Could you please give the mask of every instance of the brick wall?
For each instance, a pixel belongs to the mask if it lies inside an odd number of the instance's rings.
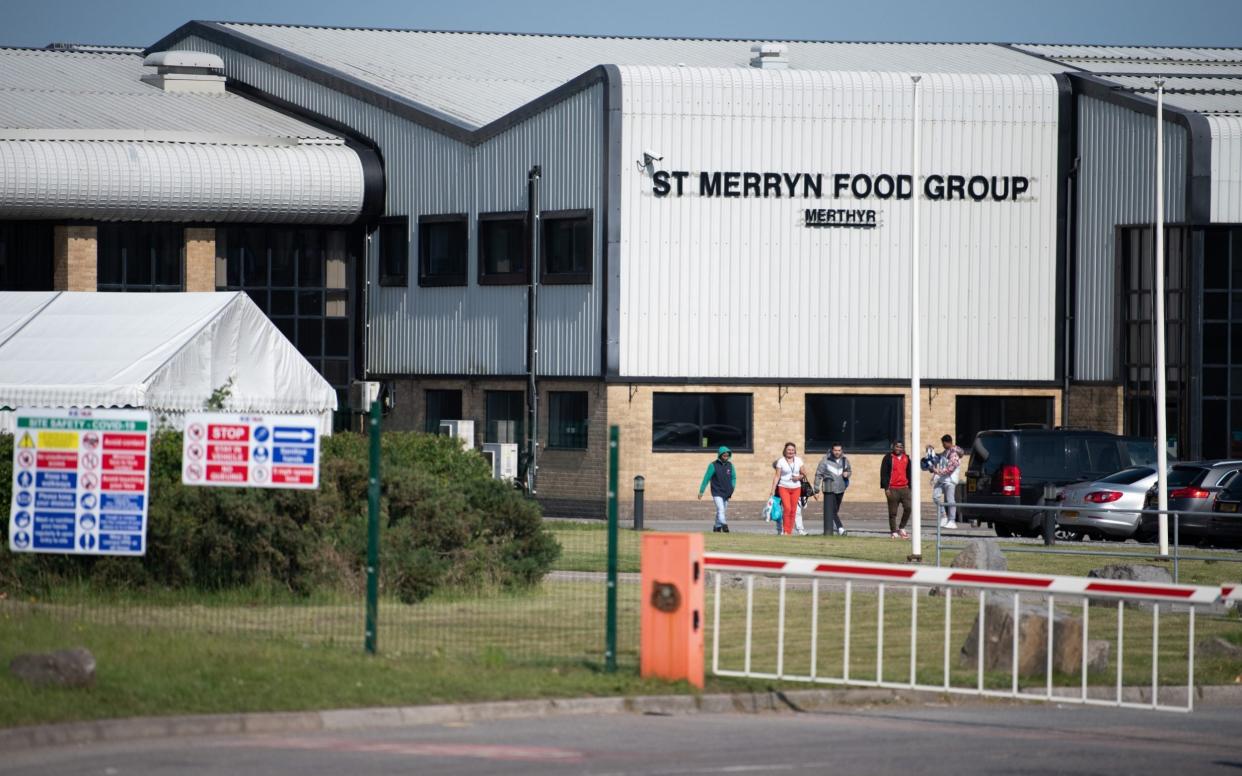
[[[605,515],[607,480],[607,412],[603,383],[596,381],[540,380],[539,428],[540,444],[537,496],[547,515],[598,517]],[[426,417],[426,390],[431,389],[461,390],[462,394],[462,416],[475,421],[475,446],[479,448],[485,438],[486,392],[493,390],[512,390],[526,392],[526,381],[481,380],[400,380],[395,382],[397,401],[396,407],[385,421],[386,429],[423,431]],[[587,447],[583,450],[548,449],[549,395],[553,391],[582,391],[587,393],[588,411]]]
[[[215,228],[187,228],[184,233],[185,249],[185,292],[212,292],[216,291],[215,242]]]
[[[698,487],[707,464],[714,459],[714,449],[691,453],[653,452],[651,444],[653,392],[719,393],[750,393],[753,398],[754,452],[733,455],[739,483],[730,510],[748,517],[757,516],[770,491],[773,461],[780,456],[785,442],[792,441],[803,451],[806,393],[897,395],[906,396],[904,428],[909,429],[912,421],[909,391],[891,387],[721,386],[648,386],[610,385],[608,389],[608,423],[621,426],[620,493],[622,516],[632,515],[632,478],[641,473],[646,479],[645,512],[648,517],[697,518],[711,511],[711,506],[697,500]],[[939,447],[939,436],[954,433],[957,395],[1011,395],[1060,397],[1056,389],[990,388],[925,388],[920,392],[922,443]],[[854,471],[848,498],[852,502],[881,502],[884,496],[879,487],[879,468],[883,454],[850,453],[846,451]],[[823,453],[803,454],[810,474]],[[1059,402],[1054,402],[1054,422],[1059,423]],[[922,489],[924,498],[930,504],[930,487]],[[907,446],[914,450],[907,433]]]
[[[1124,432],[1123,393],[1121,386],[1071,385],[1069,396],[1069,419],[1067,425],[1088,428],[1120,434]]]
[[[54,290],[65,291],[97,291],[97,227],[78,225],[56,225],[53,230],[54,248],[54,263],[53,284]]]

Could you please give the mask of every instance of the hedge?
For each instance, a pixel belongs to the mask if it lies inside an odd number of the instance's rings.
[[[325,589],[359,591],[364,583],[369,441],[359,434],[345,433],[322,439],[320,488],[316,491],[187,487],[180,484],[181,434],[164,431],[153,435],[147,551],[141,558],[16,554],[8,551],[8,519],[0,521],[0,593],[32,593],[67,582],[85,582],[98,589],[139,589],[152,588],[218,590],[268,585],[301,594]],[[520,588],[538,582],[560,553],[559,545],[543,525],[540,508],[511,487],[492,479],[487,465],[477,453],[463,450],[450,438],[418,433],[385,433],[382,440],[381,589],[408,602],[419,601],[438,589]],[[0,505],[11,502],[13,436],[0,435]]]

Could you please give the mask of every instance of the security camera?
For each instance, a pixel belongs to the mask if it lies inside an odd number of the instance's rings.
[[[643,150],[643,158],[644,166],[649,165],[656,161],[660,161],[663,159],[662,155],[657,152],[649,150]]]

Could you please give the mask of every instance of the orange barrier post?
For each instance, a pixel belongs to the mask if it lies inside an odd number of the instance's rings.
[[[674,681],[684,679],[700,689],[704,687],[704,612],[705,590],[703,561],[704,537],[698,533],[657,533],[642,535],[641,556],[641,575],[642,593],[640,657],[641,677],[652,676]]]

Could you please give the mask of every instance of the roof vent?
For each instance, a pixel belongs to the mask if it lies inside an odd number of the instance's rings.
[[[152,53],[143,59],[144,67],[156,67],[156,73],[143,75],[141,80],[167,92],[209,94],[225,94],[224,64],[222,58],[216,55],[192,51],[167,51]]]
[[[754,56],[750,60],[750,66],[761,69],[788,69],[789,61],[786,55],[787,50],[785,44],[765,43],[752,46],[751,51]]]

